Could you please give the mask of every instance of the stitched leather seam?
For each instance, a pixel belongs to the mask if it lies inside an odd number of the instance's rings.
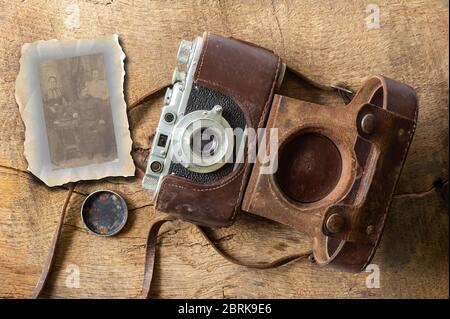
[[[260,118],[258,125],[258,127],[261,127],[263,121],[266,117],[266,114],[269,108],[268,107],[269,101],[270,103],[270,98],[274,90],[279,70],[280,64],[281,64],[280,61],[281,60],[278,56],[278,59],[277,68],[275,73],[273,82],[266,101],[263,112]]]
[[[208,188],[191,188],[179,185],[173,184],[168,184],[164,186],[171,187],[169,186],[181,189],[188,189],[192,191],[201,192],[211,191],[219,189],[229,184],[241,175],[243,171],[243,169],[241,169],[241,171],[237,173],[234,177],[222,183],[217,186],[212,187]]]
[[[202,69],[204,61],[204,58],[206,54],[208,46],[210,35],[208,32],[205,42],[205,47],[204,47],[198,72],[195,77],[194,80],[195,82],[199,79]]]
[[[237,215],[237,212],[241,198],[244,189],[245,181],[245,176],[243,176],[241,184],[235,206],[232,218],[230,219],[233,220],[234,220],[236,215]],[[249,164],[245,164],[243,168],[243,172],[247,169],[248,165]]]

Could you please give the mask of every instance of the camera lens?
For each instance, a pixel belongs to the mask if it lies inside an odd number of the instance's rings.
[[[222,107],[216,106],[211,110],[199,110],[188,113],[180,118],[176,125],[171,138],[175,160],[190,171],[200,173],[208,173],[216,171],[233,160],[234,139],[233,130],[225,119],[221,115]]]
[[[202,127],[197,130],[191,135],[190,144],[191,149],[193,153],[201,157],[206,157],[214,155],[217,149],[218,145],[214,130],[207,127]]]

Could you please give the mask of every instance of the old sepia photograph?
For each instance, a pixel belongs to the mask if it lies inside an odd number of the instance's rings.
[[[51,163],[54,165],[54,169],[80,166],[93,163],[104,163],[117,158],[117,153],[108,87],[105,77],[105,71],[103,54],[94,54],[57,60],[42,61],[39,66],[40,87],[43,100],[44,113],[48,139]]]
[[[94,39],[78,40],[58,40],[38,41],[23,45],[20,63],[20,71],[16,81],[16,99],[25,127],[24,153],[28,163],[28,170],[50,186],[60,185],[72,181],[95,179],[111,176],[134,176],[134,165],[131,155],[131,140],[123,91],[125,55],[119,43],[117,34]]]

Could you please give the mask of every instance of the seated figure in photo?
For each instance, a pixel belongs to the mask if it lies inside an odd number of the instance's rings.
[[[109,156],[111,149],[111,139],[113,139],[112,119],[109,101],[109,95],[107,81],[100,77],[100,73],[98,69],[92,69],[90,80],[86,81],[81,90],[81,95],[83,102],[82,110],[83,108],[82,116],[84,123],[86,129],[83,130],[84,138],[84,147],[89,159],[92,159],[98,152],[104,157]]]
[[[56,165],[60,164],[61,160],[66,160],[71,154],[70,153],[79,151],[78,145],[79,141],[75,128],[77,124],[78,111],[72,107],[69,101],[66,97],[63,89],[59,84],[56,76],[52,75],[48,77],[48,87],[43,96],[48,131],[49,139],[49,144],[52,162]]]
[[[51,122],[47,124],[53,125],[55,120],[57,120],[64,112],[64,108],[67,104],[67,100],[64,94],[62,87],[59,86],[56,76],[48,76],[48,87],[44,95],[44,103],[46,110],[47,116],[50,121]]]
[[[93,69],[91,72],[91,79],[85,82],[85,89],[83,92],[84,95],[106,102],[109,98],[109,94],[106,80],[100,77],[100,73],[98,69]]]

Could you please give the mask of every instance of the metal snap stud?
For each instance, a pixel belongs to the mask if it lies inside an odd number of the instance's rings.
[[[361,121],[361,128],[363,132],[367,134],[371,134],[374,132],[376,125],[376,119],[374,115],[370,113],[364,116]]]
[[[326,223],[326,227],[329,232],[334,234],[337,233],[341,232],[344,229],[345,225],[345,220],[343,216],[337,213],[333,213],[335,214],[330,215],[327,220]]]

